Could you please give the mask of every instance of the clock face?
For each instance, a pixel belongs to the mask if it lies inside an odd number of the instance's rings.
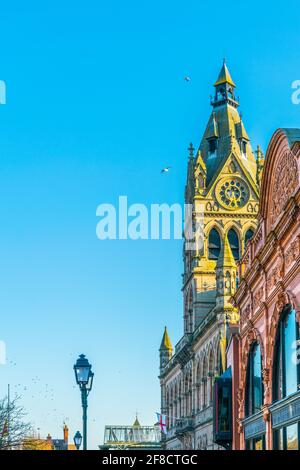
[[[247,184],[243,180],[239,178],[234,177],[230,178],[222,179],[217,185],[216,190],[216,194],[218,202],[224,207],[230,210],[234,210],[243,207],[247,202],[249,198],[249,189]]]

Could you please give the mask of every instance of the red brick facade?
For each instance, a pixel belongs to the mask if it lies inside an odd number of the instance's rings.
[[[272,424],[273,382],[273,371],[275,344],[279,320],[284,307],[288,305],[296,311],[296,319],[300,322],[300,129],[280,129],[275,132],[268,147],[261,190],[258,227],[245,252],[239,266],[239,287],[234,297],[234,302],[240,313],[239,331],[233,335],[228,352],[228,365],[231,365],[233,372],[233,449],[246,449],[245,434],[253,435],[261,429],[265,449],[274,449]],[[260,345],[262,367],[263,401],[261,412],[256,414],[256,418],[245,420],[245,399],[249,353],[254,342]]]

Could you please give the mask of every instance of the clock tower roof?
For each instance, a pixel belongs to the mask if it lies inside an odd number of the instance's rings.
[[[245,128],[241,115],[238,110],[239,103],[235,95],[235,84],[232,79],[226,64],[224,62],[215,85],[215,97],[210,101],[213,108],[201,141],[199,147],[202,157],[207,169],[207,188],[214,176],[219,170],[231,154],[235,155],[250,176],[256,186],[256,160],[251,146],[250,139]]]
[[[224,58],[222,67],[221,69],[217,80],[214,85],[216,87],[222,84],[228,83],[230,85],[234,87],[236,86],[232,79],[226,64],[226,62]]]

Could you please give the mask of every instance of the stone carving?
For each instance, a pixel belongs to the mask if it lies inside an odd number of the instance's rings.
[[[254,310],[255,310],[260,307],[262,301],[264,296],[264,290],[263,286],[262,286],[257,289],[257,290],[254,294],[253,298],[253,302]]]
[[[290,197],[291,197],[298,186],[299,179],[297,163],[294,156],[292,152],[286,151],[282,156],[279,162],[275,171],[274,182],[272,192],[271,225],[275,224],[283,209]]]
[[[271,416],[271,414],[269,409],[266,405],[264,408],[263,406],[263,418],[265,422],[269,421]]]
[[[183,450],[193,450],[194,448],[193,437],[191,433],[186,433],[181,436],[178,436],[178,439],[181,441]]]
[[[290,300],[288,294],[285,292],[280,292],[278,295],[277,299],[276,306],[278,312],[281,312],[285,306],[289,303]],[[276,319],[277,321],[277,318]]]
[[[237,429],[239,434],[243,433],[243,426],[241,420],[237,419]]]
[[[298,256],[300,252],[299,247],[299,242],[298,237],[297,239],[292,241],[285,252],[284,256],[286,267],[287,268],[289,268]]]
[[[216,284],[214,283],[210,283],[206,281],[204,281],[202,285],[203,292],[204,291],[208,291],[215,290],[216,288]]]
[[[269,404],[271,399],[271,388],[270,375],[270,371],[268,368],[264,368],[262,371],[262,378],[264,386],[264,402],[265,404]]]
[[[247,321],[250,317],[251,313],[251,307],[252,306],[248,305],[245,307],[246,308],[242,310],[241,315],[241,320],[243,323]]]
[[[273,289],[281,279],[281,268],[280,263],[277,263],[277,265],[269,271],[268,275],[267,276],[267,286],[268,292],[271,292]]]

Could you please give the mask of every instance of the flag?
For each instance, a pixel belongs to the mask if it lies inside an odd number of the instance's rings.
[[[156,413],[158,421],[158,423],[160,427],[162,433],[166,434],[167,432],[166,419],[166,415],[160,414],[161,413]]]

